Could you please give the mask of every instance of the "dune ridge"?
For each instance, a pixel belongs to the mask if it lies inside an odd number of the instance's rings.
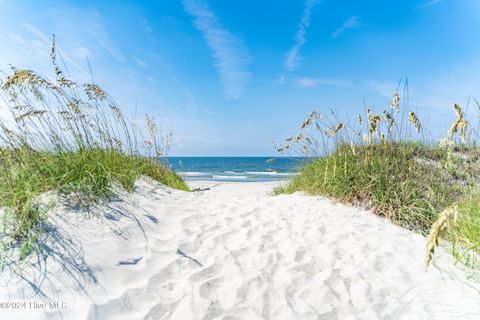
[[[47,238],[42,241],[49,250],[48,258],[40,263],[32,259],[20,279],[7,269],[1,273],[0,301],[55,301],[63,303],[65,308],[0,310],[1,319],[299,319],[478,319],[480,315],[480,286],[467,282],[461,268],[452,266],[449,253],[440,251],[429,273],[424,272],[425,238],[395,225],[364,210],[336,203],[321,197],[298,194],[271,196],[276,183],[223,183],[191,182],[192,189],[205,191],[189,192],[175,190],[143,178],[137,182],[134,193],[119,192],[114,201],[93,209],[89,217],[61,204],[48,220]]]

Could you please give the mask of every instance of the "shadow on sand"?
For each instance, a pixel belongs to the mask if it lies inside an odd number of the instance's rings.
[[[63,210],[49,214],[49,218],[44,222],[42,228],[44,232],[27,259],[20,262],[12,258],[3,259],[0,271],[0,285],[12,296],[3,298],[27,299],[38,298],[44,301],[53,301],[58,298],[50,295],[45,291],[54,292],[58,290],[45,290],[57,287],[61,278],[61,285],[67,286],[69,290],[82,292],[88,297],[87,286],[99,284],[91,265],[87,264],[84,249],[80,240],[76,239],[68,229],[75,228],[75,220],[96,219],[111,230],[118,237],[128,239],[131,233],[139,230],[146,239],[144,227],[136,215],[132,214],[129,210],[135,203],[128,197],[120,197],[116,193],[109,202],[103,203],[88,207],[73,204],[68,199],[60,197],[60,205],[56,207]],[[16,257],[20,247],[10,247],[8,257]],[[117,266],[132,264],[132,259],[118,262]],[[144,216],[154,223],[159,223],[154,216],[148,217],[145,212]],[[22,290],[19,298],[19,288],[31,287],[32,291]],[[120,219],[126,222],[125,218],[131,223],[119,223]],[[138,227],[136,231],[131,229],[132,224]],[[135,263],[139,262],[143,257],[137,257]],[[62,215],[57,212],[67,212],[68,214]],[[95,269],[96,274],[100,271]]]

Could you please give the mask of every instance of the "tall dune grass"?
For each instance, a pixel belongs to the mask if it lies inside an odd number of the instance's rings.
[[[38,200],[41,194],[50,191],[58,192],[74,205],[87,207],[100,201],[109,201],[116,185],[131,191],[138,176],[145,175],[175,188],[188,190],[182,179],[158,160],[168,152],[170,136],[160,139],[153,118],[146,116],[146,129],[142,130],[139,124],[129,121],[108,94],[96,83],[76,83],[67,76],[57,62],[55,39],[53,39],[51,57],[54,73],[52,79],[38,74],[31,70],[12,68],[10,73],[1,81],[1,95],[5,101],[1,107],[2,120],[0,124],[0,208],[2,214],[1,231],[2,259],[21,260],[28,256],[42,234],[42,227],[48,213],[48,206]]]
[[[468,132],[469,124],[461,107],[455,103],[453,107],[456,117],[450,129],[440,143],[425,143],[429,139],[424,136],[422,124],[416,113],[401,103],[399,94],[395,90],[390,106],[377,113],[369,109],[359,113],[355,119],[340,120],[333,111],[327,116],[314,111],[303,121],[300,134],[287,138],[284,144],[277,147],[277,151],[301,154],[313,158],[286,186],[279,189],[276,193],[302,191],[312,194],[321,194],[341,201],[366,207],[404,227],[426,235],[431,233],[425,262],[430,263],[435,248],[442,237],[449,239],[454,255],[473,270],[480,266],[472,257],[480,253],[478,233],[480,222],[478,211],[478,196],[471,198],[478,188],[480,181],[479,151],[468,137],[474,137],[476,132]],[[450,213],[459,202],[459,217],[451,222]]]

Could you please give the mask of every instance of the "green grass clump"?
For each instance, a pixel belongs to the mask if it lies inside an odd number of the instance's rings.
[[[144,158],[140,158],[138,164],[141,174],[149,177],[173,188],[185,191],[189,191],[190,189],[182,178],[170,169],[164,166],[159,165],[157,162],[153,162],[148,160]]]
[[[440,238],[447,233],[454,249],[453,255],[468,266],[479,269],[478,251],[480,246],[479,213],[480,151],[474,141],[467,141],[467,137],[475,136],[475,132],[468,132],[468,122],[462,109],[455,104],[456,119],[443,140],[438,144],[425,144],[421,136],[422,125],[417,115],[400,104],[399,94],[395,91],[390,107],[375,115],[369,108],[365,114],[359,114],[355,123],[340,122],[334,113],[329,117],[313,111],[302,124],[302,132],[295,137],[287,138],[285,145],[278,147],[278,151],[300,153],[313,159],[288,184],[276,190],[276,194],[303,191],[310,194],[323,195],[340,201],[370,208],[373,212],[411,230],[430,235],[427,248],[427,267]],[[468,198],[472,193],[478,196]]]
[[[459,215],[458,220],[453,227],[450,235],[450,239],[452,243],[452,253],[457,260],[462,262],[472,271],[474,278],[480,278],[480,196],[479,192],[470,195],[458,204]]]
[[[158,137],[156,124],[151,117],[146,116],[145,130],[141,129],[139,124],[128,120],[107,93],[95,83],[77,84],[66,76],[56,62],[56,48],[53,40],[51,56],[55,72],[53,80],[29,70],[13,69],[1,82],[1,94],[11,115],[10,119],[1,118],[0,127],[0,211],[2,218],[0,234],[4,261],[21,260],[28,256],[41,236],[43,223],[47,217],[49,206],[38,199],[44,192],[56,192],[76,206],[87,207],[99,202],[111,200],[116,186],[132,191],[136,180],[143,175],[177,189],[188,190],[187,186],[181,178],[159,160],[169,151],[170,135],[163,140]]]
[[[374,144],[357,147],[355,151],[350,147],[344,145],[337,148],[332,154],[310,162],[302,170],[298,176],[293,179],[280,192],[293,192],[299,190],[312,194],[324,195],[344,202],[361,205],[370,208],[376,213],[402,226],[426,234],[435,220],[438,212],[458,199],[465,195],[466,189],[462,184],[458,183],[453,175],[446,171],[440,170],[435,165],[425,164],[417,159],[425,159],[425,154],[434,155],[435,151],[419,144],[388,143],[386,144]]]

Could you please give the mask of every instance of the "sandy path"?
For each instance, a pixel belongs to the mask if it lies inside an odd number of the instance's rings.
[[[381,319],[480,319],[480,290],[465,282],[461,270],[452,267],[447,254],[436,259],[437,265],[425,274],[423,262],[425,239],[364,211],[333,203],[320,197],[310,197],[299,194],[271,196],[274,183],[225,183],[216,186],[212,183],[194,183],[193,187],[212,187],[207,191],[187,193],[159,186],[153,191],[152,185],[143,181],[133,195],[123,195],[116,204],[100,209],[102,216],[80,219],[81,215],[60,209],[55,223],[63,236],[74,239],[71,248],[80,247],[80,263],[68,264],[65,273],[65,259],[47,263],[48,271],[41,286],[44,293],[54,300],[63,301],[67,307],[60,313],[55,311],[9,310],[9,319],[32,317],[95,319]],[[41,301],[28,286],[14,280],[0,288],[1,300],[16,300]]]

